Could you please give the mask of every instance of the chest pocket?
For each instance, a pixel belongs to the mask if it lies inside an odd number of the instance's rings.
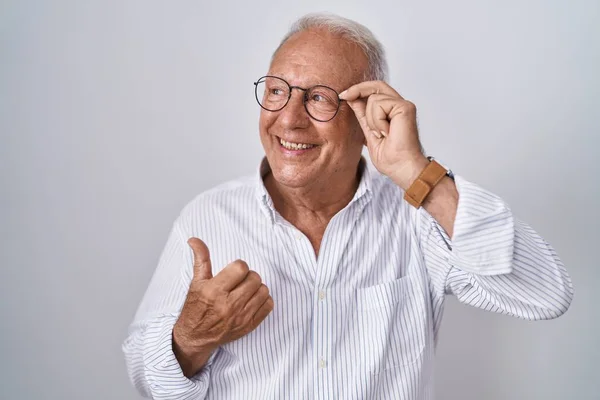
[[[374,286],[358,289],[356,293],[357,300],[359,331],[360,339],[364,345],[365,366],[370,373],[377,374],[396,367],[407,365],[417,362],[421,358],[425,342],[426,316],[422,291],[412,280],[410,276],[405,276],[399,279]]]

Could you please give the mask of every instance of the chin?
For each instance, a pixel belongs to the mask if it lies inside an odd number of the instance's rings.
[[[315,181],[316,177],[305,167],[301,165],[293,165],[282,163],[278,163],[278,165],[272,165],[271,169],[274,180],[281,185],[292,188],[297,188],[306,186],[310,183]]]

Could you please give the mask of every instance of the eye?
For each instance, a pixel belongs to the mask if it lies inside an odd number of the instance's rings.
[[[327,87],[321,86],[317,86],[312,89],[309,94],[309,98],[308,100],[312,103],[321,105],[330,104],[337,104],[337,93],[331,89]]]
[[[271,95],[278,96],[284,96],[286,95],[286,91],[284,89],[280,88],[271,88],[269,91]]]

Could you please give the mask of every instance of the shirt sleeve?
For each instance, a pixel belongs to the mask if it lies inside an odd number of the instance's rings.
[[[140,394],[147,398],[176,400],[205,398],[209,387],[210,372],[216,351],[201,371],[190,379],[186,378],[172,350],[172,332],[186,297],[192,277],[192,254],[187,245],[179,221],[176,221],[160,258],[158,266],[130,327],[128,336],[122,345],[130,379]]]
[[[573,295],[572,282],[563,264],[552,247],[525,223],[515,219],[507,204],[497,196],[456,175],[455,180],[459,196],[452,241],[434,218],[423,209],[419,210],[417,224],[426,266],[432,282],[432,288],[439,297],[445,294],[454,294],[460,302],[486,310],[510,315],[529,320],[538,320],[555,318],[561,315],[569,308]]]

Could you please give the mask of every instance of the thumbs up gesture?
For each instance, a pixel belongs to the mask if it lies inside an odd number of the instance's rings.
[[[194,273],[187,296],[178,320],[173,328],[173,349],[185,375],[190,377],[196,374],[208,360],[212,352],[221,345],[238,339],[254,330],[268,315],[273,310],[274,302],[258,273],[249,269],[248,265],[243,260],[237,260],[226,266],[223,270],[213,277],[209,251],[204,242],[197,238],[192,238],[187,241],[194,254]]]

